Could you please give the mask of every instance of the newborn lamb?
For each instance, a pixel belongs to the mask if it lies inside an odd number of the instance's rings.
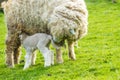
[[[44,57],[45,63],[44,61],[44,66],[47,67],[47,66],[51,66],[51,64],[54,64],[54,55],[50,49],[49,51],[49,45],[52,40],[52,37],[49,35],[42,33],[37,33],[31,36],[29,36],[24,33],[23,32],[20,36],[21,40],[21,44],[22,42],[24,49],[25,47],[26,52],[25,61],[24,70],[27,68],[29,68],[29,66],[35,64],[36,55],[35,55],[34,51],[37,49],[39,49]]]

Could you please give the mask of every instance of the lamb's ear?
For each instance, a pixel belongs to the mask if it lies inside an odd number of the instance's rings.
[[[22,35],[19,35],[20,40],[22,40]]]
[[[73,29],[69,29],[69,32],[73,35],[75,35],[75,30]]]

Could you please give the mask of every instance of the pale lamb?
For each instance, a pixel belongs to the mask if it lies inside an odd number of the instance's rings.
[[[55,43],[59,46],[61,46],[63,45],[65,40],[69,41],[68,42],[69,57],[74,60],[76,59],[74,51],[74,42],[78,40],[87,34],[87,27],[88,23],[87,21],[88,17],[88,13],[84,0],[8,0],[8,1],[3,3],[2,6],[3,6],[6,20],[8,32],[8,35],[6,39],[6,64],[10,67],[14,67],[14,63],[19,63],[19,59],[20,47],[21,45],[20,40],[18,36],[20,35],[20,32],[24,32],[27,34],[32,35],[36,33],[44,33],[52,35],[54,42]],[[56,51],[57,58],[56,58],[58,63],[62,63],[63,62],[61,48],[57,48]]]
[[[39,49],[41,52],[44,58],[44,62],[45,60],[44,65],[45,67],[50,66],[54,64],[54,55],[50,49],[49,51],[49,46],[52,41],[52,37],[49,35],[42,33],[37,33],[31,36],[26,35],[28,34],[22,33],[20,36],[21,42],[26,51],[25,62],[24,69],[29,68],[30,65],[34,65],[35,63],[36,54],[34,53],[36,49]]]

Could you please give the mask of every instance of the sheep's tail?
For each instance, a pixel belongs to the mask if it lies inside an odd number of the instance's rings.
[[[7,2],[5,1],[1,3],[1,7],[4,8],[5,7]]]

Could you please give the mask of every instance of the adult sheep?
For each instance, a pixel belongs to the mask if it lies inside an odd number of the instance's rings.
[[[74,51],[74,42],[83,37],[87,32],[87,24],[88,14],[84,0],[8,0],[8,1],[3,3],[2,6],[3,6],[6,20],[7,26],[8,31],[6,41],[6,64],[10,67],[14,67],[14,63],[15,64],[19,63],[20,47],[21,45],[19,37],[20,33],[23,32],[29,35],[31,35],[37,33],[46,33],[52,35],[54,43],[58,44],[57,45],[61,46],[63,45],[65,40],[67,40],[68,43],[69,57],[74,60],[76,59]],[[59,63],[63,63],[61,48],[57,49],[56,50],[57,62]]]

